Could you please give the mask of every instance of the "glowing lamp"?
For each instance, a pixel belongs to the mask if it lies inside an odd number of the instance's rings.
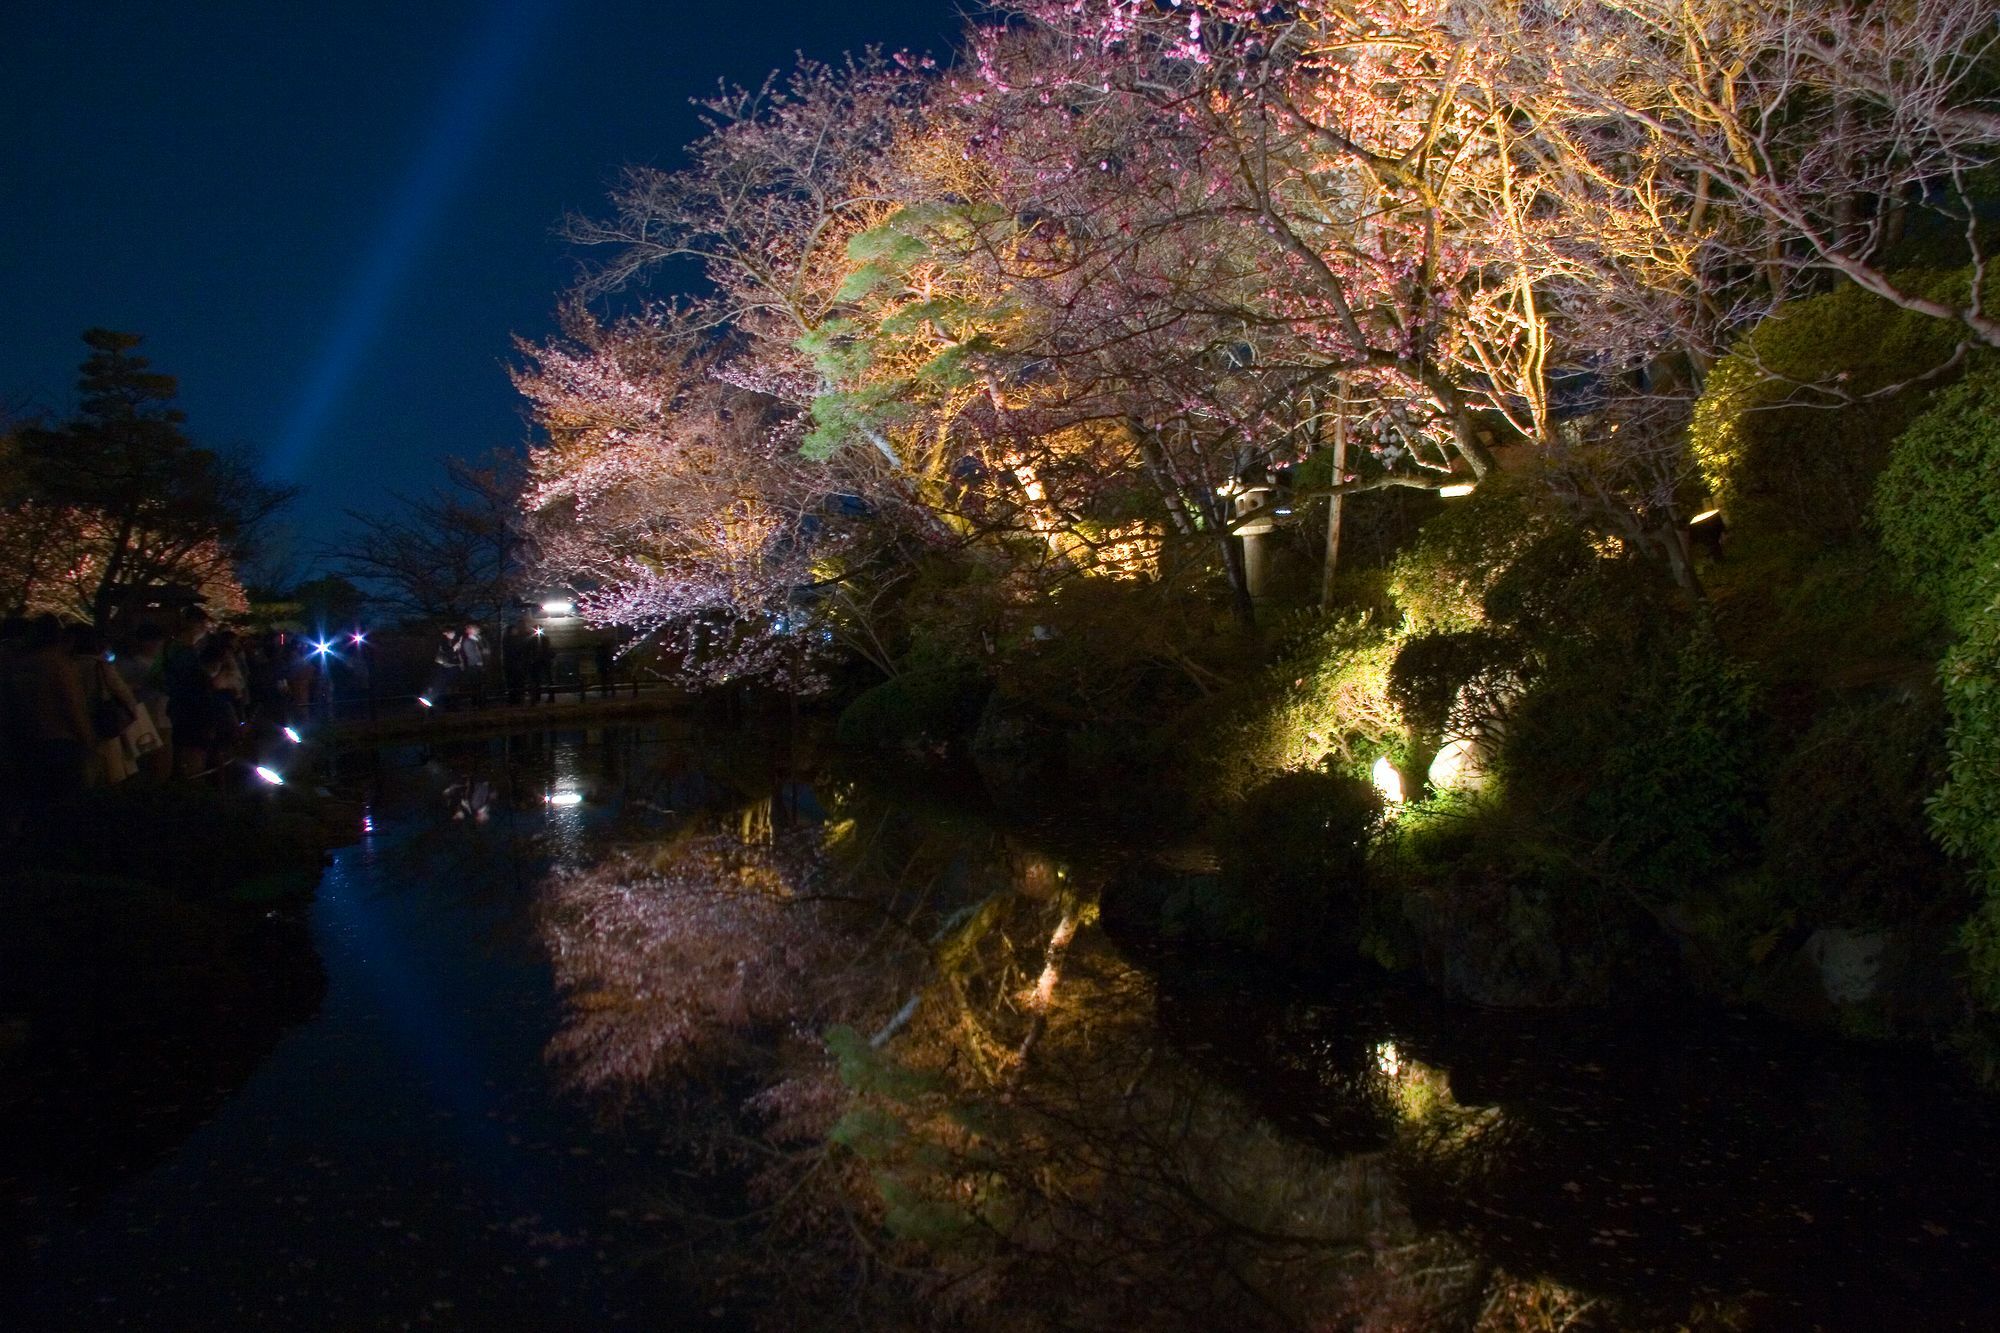
[[[1689,521],[1690,525],[1701,523],[1717,517],[1720,512],[1718,508],[1710,508],[1695,515]]]
[[[553,616],[567,616],[572,614],[575,609],[574,601],[567,599],[550,599],[542,602],[540,608],[543,614]]]
[[[571,791],[554,792],[546,797],[547,804],[554,807],[573,807],[581,804],[584,798],[580,792]]]
[[[1472,483],[1456,483],[1440,487],[1438,491],[1439,496],[1443,498],[1459,498],[1472,494],[1476,485]]]
[[[320,640],[313,643],[313,652],[323,657],[327,655],[331,652],[331,642],[326,640]]]
[[[267,784],[275,786],[283,786],[285,780],[281,774],[266,766],[258,765],[254,770],[258,777]]]
[[[424,696],[419,696],[417,701],[423,706],[428,708],[435,707],[430,699]]]
[[[302,742],[302,738],[299,732],[294,728],[288,725],[282,728],[282,732],[287,739],[294,744],[298,744]]]
[[[1401,775],[1387,757],[1383,756],[1377,759],[1371,769],[1371,779],[1385,803],[1392,806],[1401,805],[1404,801],[1403,785]]]

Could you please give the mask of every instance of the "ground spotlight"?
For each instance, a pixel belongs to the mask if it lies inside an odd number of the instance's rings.
[[[1371,770],[1372,781],[1385,803],[1391,806],[1401,805],[1405,798],[1401,775],[1387,757],[1383,756],[1376,760]]]

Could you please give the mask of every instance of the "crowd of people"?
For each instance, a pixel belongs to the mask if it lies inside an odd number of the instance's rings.
[[[245,762],[285,726],[298,726],[312,714],[323,687],[323,674],[307,641],[278,632],[244,633],[215,625],[204,609],[190,606],[171,627],[142,623],[112,642],[90,625],[64,623],[54,615],[0,621],[0,805],[17,810],[64,799],[90,787],[114,785],[138,777],[156,781],[223,777],[237,761]]]
[[[422,698],[430,706],[439,707],[462,701],[472,707],[483,707],[488,699],[491,668],[498,666],[503,679],[506,701],[511,705],[553,699],[554,652],[545,632],[530,614],[523,614],[502,633],[501,651],[497,655],[476,621],[442,630],[433,655],[433,671]]]

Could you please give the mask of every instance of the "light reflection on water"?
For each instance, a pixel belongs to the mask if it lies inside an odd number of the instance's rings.
[[[1712,1011],[1526,1019],[1459,1009],[1369,974],[1298,988],[1252,968],[1162,954],[1094,924],[1094,889],[1146,842],[1020,825],[770,738],[695,736],[671,727],[542,733],[349,757],[341,780],[367,792],[372,837],[339,853],[314,915],[331,988],[321,1017],[297,1030],[197,1140],[39,1258],[41,1279],[72,1295],[31,1306],[47,1327],[104,1296],[138,1315],[152,1291],[201,1309],[234,1280],[265,1315],[320,1297],[331,1328],[407,1319],[432,1309],[532,1312],[553,1326],[716,1309],[729,1322],[781,1274],[836,1288],[856,1270],[853,1228],[875,1236],[897,1267],[961,1296],[942,1313],[979,1328],[987,1306],[1094,1327],[1264,1326],[1290,1317],[1333,1326],[1505,1270],[1528,1302],[1613,1296],[1636,1326],[1666,1326],[1698,1303],[1751,1327],[1981,1327],[1996,1256],[1991,1117],[1930,1064],[1804,1040]],[[832,903],[816,937],[743,936],[798,971],[794,989],[720,995],[710,1018],[729,1078],[652,1115],[626,1095],[583,1094],[543,1059],[566,1020],[545,956],[550,870],[587,871],[617,849],[673,872],[663,849],[705,836],[760,849],[753,870]],[[788,1118],[816,1134],[837,1123],[848,1146],[827,1154],[796,1138],[782,1152],[822,1165],[800,1191],[822,1218],[767,1249],[746,1232],[703,1250],[673,1212],[727,1213],[742,1179],[729,1138]],[[686,1252],[736,1285],[688,1296],[633,1261]],[[836,1020],[856,1029],[845,1074],[829,1082],[820,1040]],[[377,1289],[345,1291],[307,1260],[394,1275]],[[1366,1261],[1286,1242],[1292,1232],[1355,1241]],[[1432,1291],[1379,1261],[1388,1252],[1421,1255]],[[220,1227],[173,1229],[158,1219],[219,1209]],[[597,987],[592,1003],[666,989]],[[881,1277],[876,1308],[906,1298]],[[747,1090],[774,1092],[744,1121]]]

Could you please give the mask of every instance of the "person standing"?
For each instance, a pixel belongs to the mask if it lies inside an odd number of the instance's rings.
[[[44,804],[78,794],[84,786],[96,737],[61,622],[55,615],[42,615],[32,625],[10,671],[7,693],[12,704],[15,735],[21,740],[20,767],[23,795]]]
[[[460,645],[462,681],[474,708],[483,707],[487,651],[478,623],[466,623]]]
[[[131,642],[116,656],[115,667],[139,706],[145,713],[160,744],[149,748],[141,741],[138,748],[138,766],[149,780],[162,781],[172,776],[172,732],[164,679],[164,651],[166,636],[157,626],[148,625],[138,628]]]
[[[173,770],[181,777],[192,777],[207,766],[210,683],[200,659],[200,651],[211,624],[206,610],[191,605],[184,613],[177,632],[167,643],[162,653],[161,674],[174,746]]]
[[[140,714],[136,701],[122,677],[111,668],[102,634],[89,625],[75,625],[69,631],[72,662],[92,726],[92,743],[87,780],[90,785],[116,785],[137,772],[136,751],[128,747],[126,736]]]
[[[447,627],[442,630],[434,652],[434,670],[423,699],[434,707],[447,706],[457,684],[462,666],[459,631],[456,627]]]

